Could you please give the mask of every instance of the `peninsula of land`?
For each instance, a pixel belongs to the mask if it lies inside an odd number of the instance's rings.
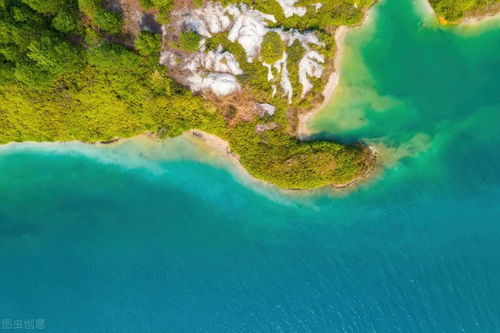
[[[374,150],[361,143],[346,145],[330,141],[310,139],[307,124],[312,115],[327,102],[337,82],[342,40],[348,27],[361,24],[374,0],[313,1],[309,0],[215,1],[191,0],[0,0],[0,144],[15,141],[57,141],[110,142],[148,132],[160,139],[186,134],[202,141],[226,154],[253,177],[285,189],[308,189],[328,186],[345,187],[366,178],[377,164]],[[459,3],[446,0],[430,0],[441,23],[456,23],[462,19],[499,12],[498,0],[483,6],[482,1],[462,7]]]

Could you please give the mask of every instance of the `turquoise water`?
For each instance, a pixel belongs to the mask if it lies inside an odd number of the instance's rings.
[[[371,22],[347,36],[346,56],[357,62],[343,61],[341,85],[330,107],[315,120],[314,127],[328,135],[347,140],[356,137],[385,144],[389,168],[376,179],[352,193],[332,195],[324,193],[303,197],[284,195],[242,177],[222,159],[204,151],[182,138],[161,145],[133,140],[114,147],[97,147],[74,143],[60,145],[38,144],[8,145],[0,148],[0,317],[14,319],[44,318],[47,332],[500,332],[500,141],[497,128],[500,124],[500,32],[495,22],[472,28],[441,28],[422,20],[423,12],[410,1],[387,0],[374,9]],[[352,114],[348,113],[347,103],[358,103]]]

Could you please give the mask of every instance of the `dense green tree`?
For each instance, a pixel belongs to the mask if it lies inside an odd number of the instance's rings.
[[[21,0],[36,11],[43,14],[55,14],[59,10],[66,4],[67,4],[67,1],[63,0]]]
[[[5,58],[3,59],[2,60],[0,56],[0,85],[3,85],[10,84],[15,77],[14,78],[15,68],[15,63],[6,60]]]
[[[139,57],[133,52],[118,44],[104,42],[99,45],[88,50],[87,57],[89,64],[103,69],[117,71],[135,71],[139,64]]]
[[[113,34],[117,34],[121,32],[122,26],[122,20],[121,16],[116,13],[104,10],[99,10],[93,19],[96,25],[100,28],[108,32]]]
[[[41,88],[50,86],[54,82],[55,74],[44,70],[38,66],[35,61],[23,60],[16,63],[16,67],[14,73],[15,79],[25,84],[31,88]]]
[[[78,27],[78,16],[75,12],[67,10],[60,10],[57,14],[52,21],[52,26],[57,30],[61,32],[66,33],[75,32]]]
[[[183,50],[191,52],[194,52],[198,50],[200,41],[201,41],[201,37],[197,33],[189,31],[183,31],[180,36],[179,45]]]
[[[261,53],[262,59],[265,63],[272,64],[279,60],[283,57],[283,54],[285,46],[280,36],[277,32],[269,31],[264,37],[263,41],[261,45]]]
[[[302,44],[299,40],[295,40],[292,44],[287,50],[288,60],[289,63],[297,64],[298,66],[298,63],[302,58],[305,54],[305,50]]]
[[[73,72],[77,72],[82,69],[84,64],[83,55],[80,49],[61,39],[54,37],[43,37],[38,41],[32,42],[28,48],[29,50],[27,56],[36,63],[36,65],[42,70],[57,75]]]
[[[141,31],[137,37],[134,44],[139,53],[146,56],[157,54],[160,52],[161,46],[161,35],[152,33],[148,31]]]

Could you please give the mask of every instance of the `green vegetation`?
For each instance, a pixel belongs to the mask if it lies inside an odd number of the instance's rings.
[[[141,5],[144,9],[155,9],[159,12],[156,18],[158,22],[163,23],[165,24],[169,22],[169,15],[173,5],[173,0],[139,0],[139,1]]]
[[[78,15],[75,11],[63,10],[59,11],[56,15],[52,21],[52,26],[57,30],[63,33],[72,33],[76,31],[79,27],[78,20]]]
[[[269,64],[273,64],[282,58],[285,47],[284,43],[278,33],[273,31],[271,31],[264,35],[263,41],[261,45],[261,55],[264,62]]]
[[[155,132],[160,137],[175,137],[189,129],[196,128],[215,134],[229,141],[234,152],[238,154],[243,164],[253,176],[286,188],[311,188],[333,184],[347,183],[366,171],[369,166],[368,155],[361,147],[347,146],[325,141],[301,142],[288,135],[289,120],[287,114],[289,107],[283,97],[270,97],[271,83],[266,80],[267,69],[258,62],[248,62],[241,45],[228,41],[225,33],[215,35],[207,41],[207,49],[215,49],[220,45],[235,56],[244,72],[238,79],[251,89],[251,94],[260,101],[272,103],[278,110],[271,120],[279,125],[277,129],[256,133],[256,124],[266,124],[267,118],[227,125],[232,121],[231,115],[222,115],[213,103],[193,94],[167,76],[165,68],[157,63],[162,40],[159,35],[142,30],[132,44],[121,32],[122,19],[118,14],[107,10],[103,0],[0,0],[0,143],[15,141],[57,141],[80,140],[86,142],[107,141],[116,137],[130,137],[148,131]],[[265,38],[262,55],[270,62],[280,59],[285,46],[277,33],[269,33]],[[298,85],[298,72],[297,63],[305,51],[299,43],[294,43],[288,50],[290,75],[294,85]],[[162,22],[168,22],[172,0],[141,0],[142,6],[156,9]],[[201,36],[191,32],[182,32],[179,39],[179,47],[189,52],[197,51]],[[330,33],[317,32],[329,47],[333,46]],[[300,27],[301,23],[293,18],[284,20],[289,27]],[[272,1],[257,1],[256,6],[271,6]]]
[[[321,1],[315,0],[300,0],[294,5],[307,8],[307,12],[303,17],[295,16],[286,18],[280,5],[276,1],[268,0],[224,0],[223,3],[245,3],[264,13],[272,13],[276,18],[278,22],[274,25],[278,27],[282,26],[287,29],[294,28],[301,30],[313,29],[318,30],[328,30],[329,27],[333,27],[341,25],[351,25],[360,24],[364,11],[373,4],[376,0],[325,0]],[[323,4],[321,10],[316,11],[315,6],[318,2]]]
[[[105,0],[78,0],[78,4],[81,11],[83,13],[88,17],[95,26],[104,31],[112,34],[116,34],[120,33],[122,25],[122,18],[116,13],[106,10],[102,7]]]
[[[458,21],[468,14],[472,14],[473,13],[481,15],[490,12],[498,12],[500,9],[500,0],[429,0],[431,4],[434,8],[437,14],[441,17],[450,22],[456,22]]]
[[[161,47],[161,35],[152,33],[148,31],[141,31],[137,37],[135,41],[135,47],[140,54],[146,56],[154,55],[160,53]]]
[[[179,47],[186,51],[190,52],[194,52],[198,50],[200,41],[201,41],[201,38],[197,33],[189,31],[185,31],[180,34]]]

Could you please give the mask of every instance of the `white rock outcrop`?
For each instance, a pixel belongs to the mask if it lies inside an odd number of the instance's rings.
[[[305,54],[299,63],[299,80],[303,88],[302,90],[301,97],[303,98],[313,87],[308,78],[311,77],[320,78],[323,73],[323,65],[325,61],[324,57],[316,51],[311,49],[311,44],[320,47],[325,47],[324,43],[322,43],[314,32],[300,32],[296,30],[283,31],[282,29],[273,29],[273,31],[277,32],[285,43],[288,48],[296,41],[300,42],[305,51]],[[288,86],[285,78],[285,84],[282,79],[282,85]],[[289,94],[289,102],[291,98]]]
[[[260,117],[261,117],[267,114],[267,115],[271,116],[275,114],[276,111],[276,107],[270,104],[266,103],[256,103],[254,108],[258,113]]]
[[[267,26],[269,21],[275,23],[277,22],[273,15],[267,15],[251,8],[244,4],[239,5],[241,6],[232,5],[228,6],[226,10],[234,19],[234,22],[228,34],[228,39],[232,42],[236,41],[243,47],[250,63],[260,52],[260,46],[263,40],[264,35],[268,32]]]
[[[242,88],[240,86],[235,76],[225,73],[211,73],[205,76],[198,73],[193,73],[187,80],[192,91],[196,92],[201,91],[208,89],[218,96],[222,96],[230,94],[235,92]]]
[[[296,3],[300,0],[276,0],[282,8],[285,16],[287,18],[292,16],[295,15],[302,17],[306,14],[307,10],[305,7],[295,7],[295,3]]]
[[[181,79],[194,93],[208,89],[218,96],[224,96],[235,92],[242,89],[235,76],[243,73],[235,57],[230,53],[224,50],[219,46],[216,51],[202,52],[198,52],[184,59],[180,59],[174,55],[173,51],[163,51],[160,58],[160,63],[167,66],[172,69],[176,69],[185,73]]]
[[[277,32],[289,48],[297,39],[305,49],[305,54],[298,64],[299,70],[299,80],[302,86],[301,96],[304,97],[314,87],[309,78],[320,78],[323,73],[324,57],[315,49],[325,46],[319,39],[315,33],[310,31],[302,32],[295,30],[285,30],[281,28],[269,28],[269,24],[277,22],[275,17],[261,12],[245,4],[231,4],[224,8],[220,3],[209,2],[202,8],[180,15],[184,26],[206,38],[210,38],[214,34],[224,32],[228,33],[228,40],[238,43],[242,46],[249,62],[258,59],[265,34],[271,31]],[[208,88],[218,95],[230,94],[240,89],[236,76],[244,74],[233,54],[223,51],[221,46],[216,51],[205,52],[205,41],[200,42],[200,51],[187,58],[180,59],[168,50],[161,53],[160,62],[172,68],[179,68],[189,73],[185,78],[192,91],[199,91]],[[282,59],[273,64],[262,63],[268,70],[267,80],[276,83],[272,85],[272,94],[273,98],[278,92],[277,85],[281,88],[282,94],[291,104],[294,93],[287,65],[288,56],[285,49]],[[302,16],[306,14],[306,7],[295,6],[298,0],[276,0],[282,8],[286,18],[295,15]],[[322,4],[318,3],[314,7],[318,10]],[[166,35],[166,29],[162,30]]]
[[[226,31],[232,23],[231,19],[226,14],[226,10],[220,3],[208,2],[203,8],[194,10],[194,11],[188,14],[184,15],[184,22],[190,31],[196,32],[200,35],[206,37],[210,37],[214,34],[221,32]]]
[[[202,52],[198,52],[188,59],[183,66],[183,70],[184,69],[192,71],[204,70],[210,72],[218,72],[229,73],[235,75],[239,75],[244,74],[240,67],[233,54],[227,51],[223,51],[221,45],[214,51],[210,51],[206,53]]]

